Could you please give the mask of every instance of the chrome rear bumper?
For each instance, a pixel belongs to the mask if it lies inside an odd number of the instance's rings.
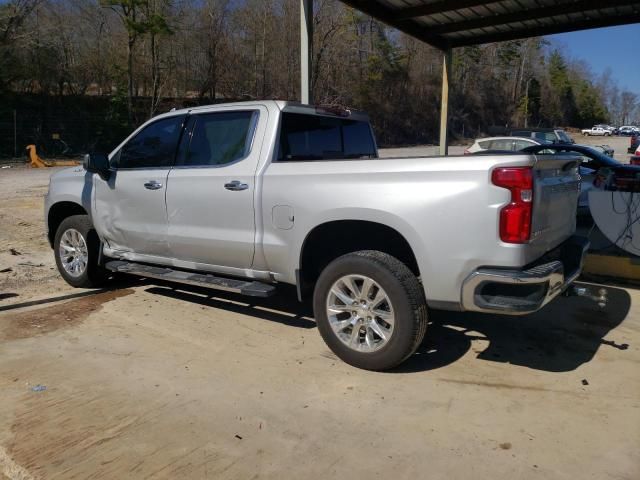
[[[464,281],[462,289],[462,305],[464,310],[515,315],[522,315],[534,312],[540,309],[565,290],[581,273],[585,256],[589,246],[588,240],[582,237],[574,236],[544,256],[533,264],[519,270],[492,268],[481,268],[474,272]]]

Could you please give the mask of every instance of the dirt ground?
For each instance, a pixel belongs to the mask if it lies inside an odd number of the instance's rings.
[[[336,359],[319,338],[309,305],[298,305],[290,288],[271,299],[258,301],[233,295],[133,280],[106,291],[90,292],[71,289],[59,279],[43,229],[42,200],[51,171],[12,168],[0,170],[0,480],[109,478],[226,479],[340,478],[453,479],[639,479],[640,469],[640,291],[608,286],[610,303],[603,309],[583,298],[561,298],[537,314],[522,318],[432,312],[427,339],[414,357],[393,373],[374,373],[357,370]]]

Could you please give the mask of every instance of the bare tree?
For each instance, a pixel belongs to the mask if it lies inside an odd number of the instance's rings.
[[[127,63],[128,109],[129,121],[131,125],[135,124],[133,101],[134,95],[134,48],[140,36],[148,31],[145,23],[140,20],[142,8],[148,5],[148,0],[100,0],[102,4],[115,12],[120,18],[127,32]]]

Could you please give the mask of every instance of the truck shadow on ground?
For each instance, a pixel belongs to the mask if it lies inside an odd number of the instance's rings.
[[[472,313],[432,311],[430,327],[425,340],[414,356],[398,368],[396,372],[412,372],[436,369],[452,363],[473,349],[478,359],[512,364],[549,372],[564,372],[571,371],[590,361],[601,346],[625,350],[630,346],[603,339],[608,333],[623,322],[631,309],[631,297],[624,289],[607,287],[609,300],[605,308],[600,308],[594,301],[581,297],[560,297],[535,314],[519,317]]]
[[[438,311],[430,311],[430,322],[425,340],[416,353],[393,372],[404,373],[434,370],[452,364],[473,349],[477,359],[512,364],[550,372],[564,372],[573,370],[590,361],[601,346],[626,350],[629,345],[603,340],[608,333],[623,322],[631,308],[631,297],[624,289],[607,287],[610,302],[602,309],[595,302],[581,297],[560,297],[542,310],[532,315],[521,317]],[[155,284],[146,289],[148,293],[251,316],[299,328],[309,329],[315,327],[312,308],[309,302],[301,304],[296,300],[295,288],[283,287],[275,297],[263,299],[181,285]]]
[[[295,288],[286,286],[280,288],[278,294],[268,298],[259,298],[245,296],[228,292],[213,291],[193,286],[187,286],[156,282],[155,286],[146,289],[148,293],[185,301],[207,307],[211,307],[242,314],[294,327],[308,329],[315,328],[316,324],[314,318],[312,308],[309,304],[303,304],[297,301]]]

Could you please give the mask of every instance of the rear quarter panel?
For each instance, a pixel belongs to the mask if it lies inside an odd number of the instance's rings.
[[[544,253],[546,246],[505,244],[499,240],[498,211],[511,200],[509,191],[492,185],[490,180],[492,169],[498,165],[519,166],[534,165],[535,158],[525,155],[502,155],[334,161],[286,162],[269,164],[262,178],[261,222],[263,226],[261,252],[256,258],[266,264],[254,266],[276,272],[276,279],[295,284],[295,270],[299,268],[300,254],[305,238],[317,225],[336,220],[365,220],[384,224],[401,233],[411,246],[417,259],[427,298],[432,301],[459,302],[461,284],[469,273],[480,266],[520,267],[536,259]],[[284,230],[274,224],[274,207],[285,206],[294,218],[292,227]]]

